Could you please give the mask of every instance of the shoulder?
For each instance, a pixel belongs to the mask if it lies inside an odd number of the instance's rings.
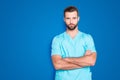
[[[82,32],[79,33],[81,33],[81,37],[87,39],[87,38],[91,38],[92,37],[91,34],[86,33]]]
[[[64,33],[60,33],[62,34],[56,35],[53,39],[53,41],[62,41],[64,38]]]
[[[82,38],[84,41],[89,43],[93,42],[93,36],[92,38],[91,34],[86,33],[82,32],[81,34]]]

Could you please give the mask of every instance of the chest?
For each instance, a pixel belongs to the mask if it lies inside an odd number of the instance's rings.
[[[63,40],[61,43],[61,52],[63,57],[78,57],[83,56],[86,50],[85,49],[85,41],[83,39],[79,39],[75,41],[73,40]]]

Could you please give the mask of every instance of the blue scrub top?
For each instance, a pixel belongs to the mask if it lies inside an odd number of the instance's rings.
[[[86,51],[87,50],[91,50],[92,52],[96,52],[93,39],[91,35],[89,34],[84,33],[79,31],[75,37],[75,38],[72,39],[69,34],[66,33],[68,32],[65,32],[59,35],[55,36],[52,42],[52,45],[51,56],[54,55],[59,55],[63,58],[68,57],[79,57],[84,56],[84,55]],[[80,69],[64,70],[56,70],[56,73],[55,80],[91,80],[91,76],[90,67],[88,66],[89,67],[78,68]]]

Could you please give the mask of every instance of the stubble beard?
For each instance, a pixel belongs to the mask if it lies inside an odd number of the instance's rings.
[[[79,24],[73,25],[75,24],[71,24],[67,25],[66,23],[67,29],[73,31],[71,30],[75,30],[78,25]]]

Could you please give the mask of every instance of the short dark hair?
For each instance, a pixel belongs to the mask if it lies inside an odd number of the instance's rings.
[[[73,6],[71,6],[67,7],[64,11],[64,16],[65,18],[65,13],[68,12],[72,12],[76,11],[77,13],[77,15],[79,15],[78,10],[77,8]]]

